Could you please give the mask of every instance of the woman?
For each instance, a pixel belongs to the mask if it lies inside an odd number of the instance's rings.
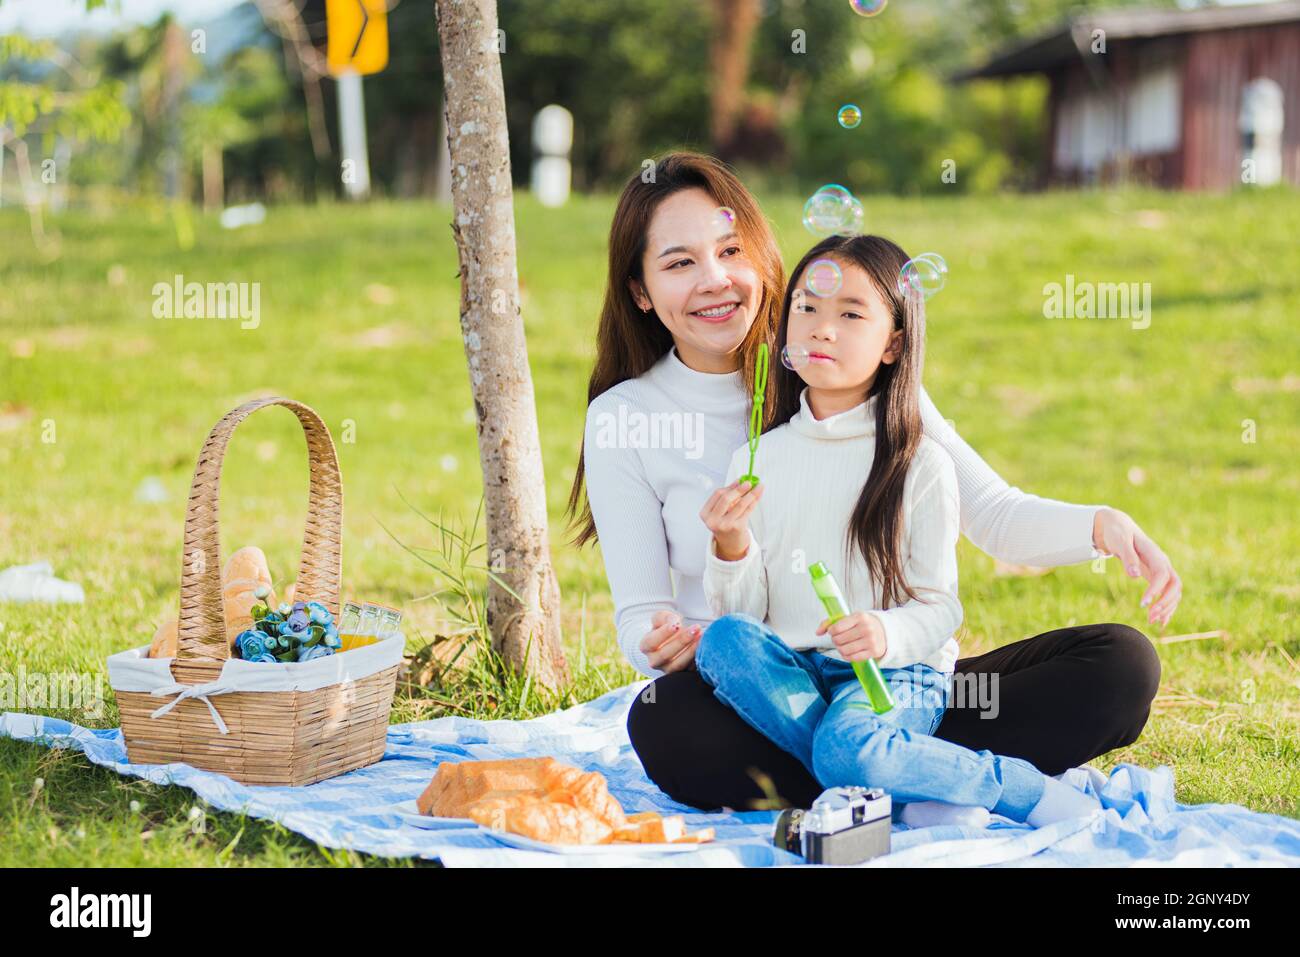
[[[700,154],[677,151],[632,178],[622,192],[611,227],[607,285],[600,319],[584,441],[567,511],[578,526],[576,545],[600,539],[613,599],[619,645],[636,670],[655,679],[629,709],[628,734],[650,778],[674,800],[704,809],[743,807],[774,792],[783,802],[806,807],[823,788],[797,759],[763,737],[721,701],[694,668],[695,648],[711,618],[701,585],[708,533],[699,513],[747,435],[757,346],[774,341],[785,278],[778,247],[755,199],[720,161]],[[1122,624],[1100,624],[1057,629],[955,663],[958,678],[996,691],[996,710],[950,707],[934,736],[971,748],[1028,760],[1049,776],[1137,740],[1148,716],[1160,674],[1159,658],[1143,633]],[[1008,486],[948,425],[922,388],[923,429],[954,459],[959,484],[962,532],[979,548],[1004,561],[1042,566],[1076,563],[1105,553],[1120,557],[1129,577],[1145,576],[1149,622],[1167,623],[1181,596],[1181,582],[1161,549],[1125,514],[1111,508],[1068,504],[1028,495]],[[775,396],[768,395],[762,424],[772,422]]]

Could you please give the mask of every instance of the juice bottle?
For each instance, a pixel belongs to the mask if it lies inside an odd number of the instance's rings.
[[[344,603],[339,619],[338,630],[341,643],[340,652],[345,652],[353,648],[372,643],[362,629],[362,607],[359,603],[349,601]]]

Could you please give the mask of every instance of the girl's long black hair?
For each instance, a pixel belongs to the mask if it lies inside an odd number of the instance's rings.
[[[917,297],[900,295],[897,278],[909,257],[896,243],[876,235],[831,236],[812,247],[790,273],[773,353],[780,357],[787,341],[789,314],[805,267],[818,258],[829,258],[864,269],[879,290],[892,315],[894,329],[901,333],[899,356],[893,363],[881,365],[867,397],[877,397],[874,459],[846,530],[844,570],[847,577],[852,547],[859,549],[874,581],[879,583],[883,607],[887,608],[919,597],[904,579],[902,547],[904,483],[922,436],[919,394],[924,354],[924,308]],[[776,361],[771,368],[775,386],[775,415],[766,431],[788,421],[800,408],[799,397],[805,384],[799,376]]]

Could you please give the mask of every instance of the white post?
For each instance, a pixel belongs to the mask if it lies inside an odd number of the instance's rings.
[[[337,77],[337,90],[342,166],[341,175],[345,193],[350,200],[368,198],[370,187],[362,79],[358,73],[350,72]]]
[[[1239,116],[1239,130],[1241,134],[1244,158],[1254,166],[1253,184],[1263,186],[1274,185],[1282,180],[1282,135],[1284,128],[1283,90],[1275,80],[1261,77],[1252,81],[1244,88]]]
[[[543,206],[550,207],[564,206],[569,196],[571,181],[571,165],[569,157],[573,138],[573,116],[568,110],[558,105],[552,104],[541,109],[535,116],[532,129],[534,151],[536,155],[532,166],[531,189]]]

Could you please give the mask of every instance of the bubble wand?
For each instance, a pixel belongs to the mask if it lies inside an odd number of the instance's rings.
[[[895,706],[887,684],[875,659],[868,658],[850,663],[868,698],[872,710],[878,714],[886,713]],[[815,562],[809,569],[812,585],[828,616],[828,626],[848,614],[847,604],[834,577],[823,562]]]
[[[760,436],[762,414],[765,403],[765,393],[769,364],[768,347],[766,343],[760,343],[755,366],[755,390],[749,430],[748,446],[750,455],[747,473],[739,478],[737,482],[749,482],[753,487],[759,483],[758,477],[753,474],[755,458]]]

